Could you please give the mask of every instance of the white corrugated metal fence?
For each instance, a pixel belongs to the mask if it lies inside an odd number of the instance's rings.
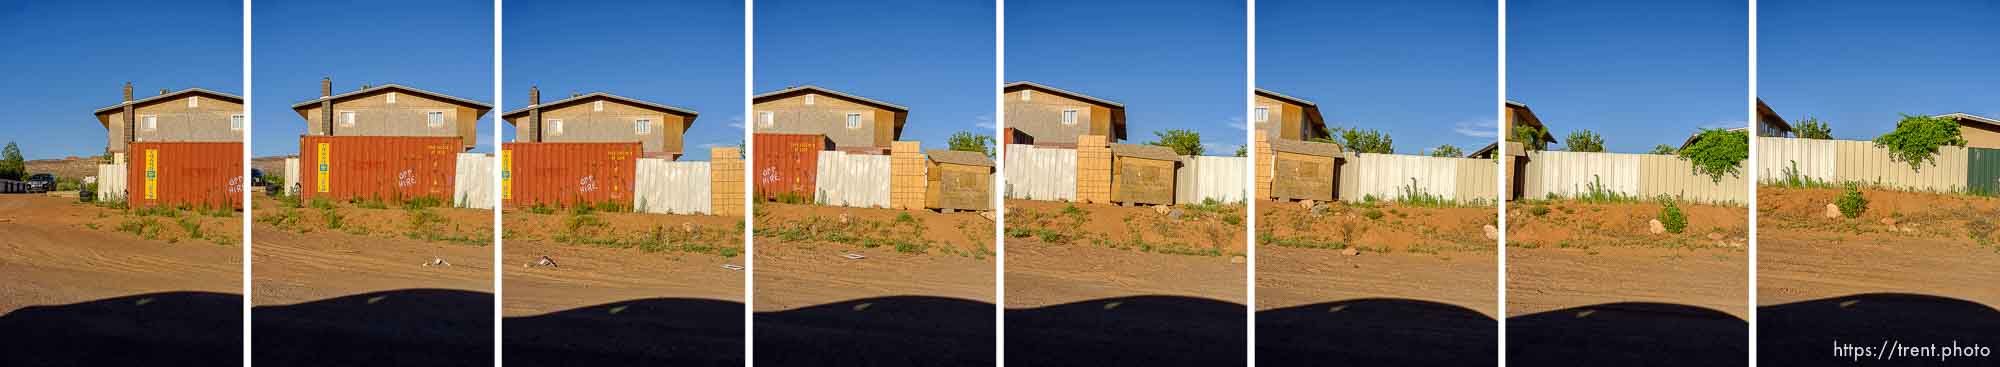
[[[712,214],[710,188],[710,163],[701,161],[679,162],[656,158],[637,159],[637,178],[634,196],[634,209],[641,212],[667,214]]]
[[[1010,144],[1005,147],[1003,158],[1006,168],[1004,173],[1006,198],[1052,201],[1074,201],[1076,197],[1077,156],[1075,149],[1049,148],[1037,147],[1030,145]]]
[[[465,208],[492,209],[494,202],[494,177],[493,157],[487,154],[473,153],[461,153],[457,155],[454,182],[453,206]],[[288,160],[288,166],[293,164],[296,160]]]
[[[890,205],[890,155],[849,154],[841,151],[820,151],[817,158],[815,185],[815,201],[823,205],[886,208]]]
[[[1206,198],[1229,203],[1243,201],[1247,196],[1246,181],[1248,159],[1243,157],[1189,156],[1183,158],[1183,166],[1176,173],[1176,204],[1189,204],[1202,203]]]

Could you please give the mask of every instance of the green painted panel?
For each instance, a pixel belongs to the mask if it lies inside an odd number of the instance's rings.
[[[1979,193],[2000,193],[2000,149],[1968,148],[1968,155],[1967,180],[1966,187],[1968,191]]]

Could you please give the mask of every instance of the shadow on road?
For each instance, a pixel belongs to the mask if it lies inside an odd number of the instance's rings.
[[[1007,362],[1011,365],[1038,366],[1208,366],[1242,365],[1246,357],[1246,305],[1204,298],[1154,295],[1110,298],[1025,309],[1005,310]]]
[[[494,297],[491,293],[437,289],[406,289],[352,295],[291,305],[254,307],[252,311],[253,363],[266,366],[492,366]]]
[[[1748,364],[1748,322],[1718,310],[1694,306],[1658,303],[1625,302],[1585,306],[1511,317],[1507,321],[1507,364],[1518,366],[1566,365],[1591,366],[1637,366],[1660,365],[1689,366],[1727,366]]]
[[[1342,365],[1409,366],[1448,366],[1491,365],[1496,355],[1499,326],[1497,320],[1468,308],[1442,303],[1404,299],[1371,298],[1339,301],[1262,311],[1257,313],[1257,365],[1262,366],[1323,366],[1335,361]]]
[[[206,366],[241,365],[242,323],[242,295],[202,292],[164,292],[104,299],[74,304],[25,307],[0,316],[0,366]]]
[[[964,299],[922,296],[893,296],[852,300],[775,312],[758,312],[753,317],[755,360],[760,365],[783,366],[989,366],[994,364],[994,304]]]
[[[1834,351],[1835,343],[1880,349],[1885,341],[1910,346],[1927,346],[1933,344],[1948,348],[1955,340],[1960,347],[1978,344],[1990,351],[2000,348],[2000,311],[1978,303],[1959,299],[1925,295],[1893,293],[1870,293],[1759,307],[1759,365],[1815,365],[1856,363],[1854,356],[1837,356]],[[1892,360],[1879,360],[1875,357],[1861,357],[1859,364],[1873,364],[1899,362],[1921,365],[1941,363],[1937,358],[1911,358],[1899,356]],[[1980,358],[1945,359],[1942,363],[1985,364],[2000,364],[2000,354]]]
[[[741,366],[743,362],[743,320],[744,304],[731,301],[683,298],[658,298],[623,301],[525,317],[510,317],[503,319],[503,364],[511,366]]]

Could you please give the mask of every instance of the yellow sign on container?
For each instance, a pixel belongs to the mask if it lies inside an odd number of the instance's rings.
[[[317,143],[316,166],[316,192],[321,193],[330,193],[330,143]]]
[[[501,183],[503,195],[503,200],[511,200],[511,163],[512,151],[509,149],[503,149],[501,156],[502,166],[501,175],[502,181]]]
[[[145,175],[144,180],[144,199],[149,200],[157,200],[158,157],[158,153],[156,149],[145,149],[144,168]]]

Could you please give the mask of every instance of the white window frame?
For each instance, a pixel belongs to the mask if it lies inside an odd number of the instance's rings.
[[[548,135],[563,135],[563,130],[564,120],[560,119],[549,119],[548,122],[549,131],[547,131]]]
[[[339,125],[345,127],[351,127],[357,124],[356,120],[358,120],[358,113],[355,111],[337,111],[336,120]]]
[[[1255,108],[1255,112],[1254,117],[1255,121],[1260,123],[1268,121],[1268,116],[1269,108],[1260,106]]]
[[[815,105],[816,100],[815,95],[808,94],[804,96],[804,105]]]
[[[651,134],[651,119],[637,119],[634,123],[635,134],[642,135],[647,135]]]
[[[391,104],[397,104],[397,95],[394,91],[386,94],[387,95],[386,99],[386,103]]]
[[[592,106],[594,112],[602,112],[604,107],[604,101],[593,101]]]
[[[195,96],[191,96],[187,98],[187,104],[189,108],[195,108],[199,107],[199,98]]]
[[[760,127],[773,127],[775,123],[774,112],[770,111],[758,111],[758,123]]]
[[[239,131],[243,129],[245,122],[245,115],[241,114],[234,114],[229,117],[230,126],[230,130],[235,131]]]
[[[861,127],[861,123],[862,121],[860,113],[846,113],[846,127],[849,129],[857,129]]]
[[[1020,101],[1032,101],[1032,90],[1021,90]]]
[[[140,115],[138,122],[142,130],[149,131],[157,130],[158,126],[158,119],[156,115]]]
[[[443,111],[426,111],[425,113],[427,126],[435,128],[445,126],[445,117]]]
[[[1064,125],[1075,125],[1079,117],[1079,110],[1075,109],[1065,109],[1062,111],[1061,122]]]

